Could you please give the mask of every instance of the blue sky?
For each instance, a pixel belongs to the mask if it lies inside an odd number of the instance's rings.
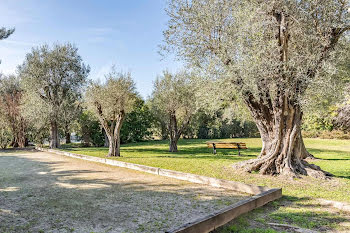
[[[17,28],[15,33],[7,39],[0,41],[0,58],[2,62],[0,66],[0,71],[6,74],[15,73],[17,65],[22,63],[26,53],[30,52],[32,47],[46,43],[51,44],[57,42],[72,42],[79,48],[79,52],[86,64],[90,65],[91,69],[90,78],[103,80],[104,75],[114,63],[121,71],[130,71],[136,82],[138,90],[143,97],[147,97],[152,91],[153,80],[166,68],[172,71],[180,68],[180,64],[170,57],[163,59],[158,53],[158,47],[163,40],[162,31],[166,28],[167,18],[164,9],[166,5],[166,0],[47,0],[1,0],[0,9],[0,26]]]

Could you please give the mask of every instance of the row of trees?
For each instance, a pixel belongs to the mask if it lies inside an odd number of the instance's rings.
[[[280,174],[288,176],[307,175],[322,177],[328,174],[303,159],[312,155],[306,150],[301,133],[303,115],[321,88],[325,90],[343,77],[342,69],[344,64],[348,64],[350,20],[349,2],[341,0],[278,1],[176,0],[171,0],[167,9],[169,17],[168,28],[164,32],[164,45],[161,51],[174,53],[188,64],[187,70],[173,74],[166,72],[156,80],[150,103],[163,132],[169,135],[171,152],[177,151],[177,140],[191,127],[191,121],[203,108],[210,118],[216,113],[230,109],[246,109],[256,125],[263,143],[262,149],[258,158],[236,164],[235,167],[249,172],[258,171],[262,174]],[[89,67],[84,65],[74,46],[67,44],[62,46],[57,45],[50,49],[47,45],[34,49],[18,69],[23,91],[24,109],[34,128],[50,128],[50,146],[54,148],[59,146],[58,133],[59,124],[67,125],[71,122],[71,110],[64,114],[67,109],[79,109],[79,101],[84,93],[87,107],[99,121],[109,142],[109,156],[120,156],[120,131],[127,115],[131,112],[137,98],[135,85],[129,74],[119,73],[114,69],[108,74],[104,83],[92,82],[83,93],[83,87],[89,72]],[[347,112],[347,108],[343,106],[339,113]],[[342,89],[336,93],[343,93]]]
[[[199,105],[196,96],[200,84],[196,83],[197,75],[183,71],[173,74],[166,71],[155,80],[153,94],[146,103],[137,93],[134,82],[130,73],[118,72],[114,66],[107,75],[105,82],[91,81],[87,80],[90,68],[83,63],[76,47],[69,43],[64,44],[44,45],[33,49],[26,57],[24,62],[18,68],[18,75],[2,76],[0,82],[1,101],[2,119],[1,143],[3,147],[10,145],[16,147],[23,147],[27,145],[29,139],[37,143],[42,143],[49,138],[50,148],[60,147],[60,139],[64,137],[66,143],[70,143],[72,131],[80,136],[84,145],[109,146],[109,156],[120,156],[120,142],[140,141],[158,135],[163,139],[170,139],[170,152],[176,152],[178,139],[182,136],[190,138],[207,138],[230,137],[246,135],[251,132],[249,127],[244,128],[249,122],[244,122],[234,119],[234,114],[228,117],[223,115],[227,106],[220,105],[211,112],[206,108]]]

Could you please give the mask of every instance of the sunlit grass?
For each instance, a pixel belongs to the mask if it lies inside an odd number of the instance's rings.
[[[273,187],[283,187],[284,194],[302,197],[311,195],[315,197],[319,197],[337,200],[344,200],[349,201],[350,189],[350,141],[342,140],[305,139],[306,146],[313,155],[320,159],[312,162],[322,167],[321,168],[334,174],[338,181],[336,186],[333,182],[310,178],[306,178],[299,180],[287,180],[276,177],[262,176],[258,174],[254,174],[238,173],[232,169],[232,164],[239,161],[254,158],[258,155],[261,149],[261,142],[259,138],[242,138],[238,139],[225,139],[220,141],[234,141],[247,143],[248,149],[242,151],[242,156],[237,156],[237,150],[223,149],[219,149],[217,154],[213,155],[212,150],[208,148],[205,143],[207,140],[196,139],[188,140],[180,140],[178,148],[180,152],[174,153],[168,152],[168,141],[154,141],[126,144],[121,146],[121,153],[122,157],[113,159],[134,163],[186,172],[219,178],[240,181],[260,185],[265,185]],[[68,145],[63,147],[63,150],[70,151],[75,153],[101,157],[105,157],[109,148],[79,148],[78,145]]]
[[[312,162],[335,176],[330,180],[321,180],[308,177],[301,179],[290,179],[238,172],[232,168],[232,164],[239,161],[255,158],[261,150],[261,142],[259,138],[243,138],[239,139],[225,139],[219,141],[226,141],[245,142],[249,149],[241,151],[242,156],[238,156],[237,150],[219,149],[217,155],[213,155],[212,150],[206,147],[206,140],[197,139],[189,140],[180,140],[177,153],[168,153],[168,141],[152,141],[122,145],[121,150],[122,157],[113,159],[134,163],[180,171],[247,183],[272,187],[279,187],[283,189],[284,198],[248,214],[249,221],[243,224],[239,219],[230,226],[224,228],[222,232],[276,232],[270,228],[269,222],[289,224],[311,229],[339,229],[339,223],[347,222],[346,213],[329,213],[328,207],[321,207],[318,203],[318,198],[340,201],[350,202],[350,140],[305,139],[306,147],[317,159]],[[62,149],[70,152],[100,157],[105,157],[109,148],[79,148],[78,144],[64,146]]]

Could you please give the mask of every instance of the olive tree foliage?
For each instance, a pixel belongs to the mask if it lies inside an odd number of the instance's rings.
[[[344,45],[341,59],[337,60],[335,64],[336,69],[334,69],[327,73],[324,72],[320,74],[324,77],[315,81],[317,82],[310,83],[309,87],[306,91],[305,97],[303,99],[303,130],[309,131],[328,130],[332,130],[340,125],[333,119],[344,105],[345,106],[349,98],[350,76],[350,42]]]
[[[2,106],[0,106],[0,148],[5,149],[13,138],[13,136],[10,130],[8,119],[8,115],[5,111],[4,113],[4,107]],[[8,38],[14,31],[14,29],[7,29],[3,27],[1,28],[0,29],[0,40],[2,40]],[[2,95],[1,93],[1,98],[4,99],[3,93]]]
[[[153,123],[152,125],[154,129],[153,132],[154,135],[162,140],[167,140],[168,138],[169,133],[168,130],[168,124],[167,117],[159,108],[158,104],[154,98],[149,98],[147,103],[150,109],[152,116],[154,119]]]
[[[6,120],[8,126],[11,130],[13,137],[11,145],[15,147],[20,147],[22,148],[26,146],[27,139],[26,136],[26,130],[27,124],[21,112],[21,104],[22,96],[23,92],[20,86],[20,81],[18,77],[13,75],[8,76],[2,75],[0,78],[0,108],[3,110],[4,120]]]
[[[57,148],[60,144],[59,135],[60,119],[64,111],[68,111],[69,104],[67,104],[78,97],[82,91],[82,88],[91,69],[83,63],[76,47],[69,43],[65,44],[56,44],[52,46],[44,45],[33,49],[30,53],[26,55],[25,61],[18,68],[19,74],[22,79],[22,87],[25,92],[23,101],[24,105],[23,109],[27,118],[38,131],[47,128],[44,126],[49,125],[50,131],[50,148]]]
[[[309,164],[302,159],[309,155],[305,148],[301,135],[302,105],[305,96],[310,85],[317,82],[322,81],[322,73],[331,70],[336,60],[343,58],[342,45],[349,42],[347,36],[350,28],[349,5],[348,0],[285,0],[281,1],[265,0],[240,1],[235,0],[171,0],[167,10],[169,16],[168,29],[164,32],[165,40],[164,51],[173,52],[191,64],[219,72],[232,83],[232,87],[238,92],[256,123],[262,139],[263,144],[261,154],[255,159],[236,164],[235,168],[241,168],[249,172],[258,171],[262,174],[285,175],[291,177],[301,175],[310,175],[323,178],[325,173],[316,166]]]
[[[6,29],[5,27],[1,27],[0,30],[0,40],[2,40],[7,38],[12,34],[13,34],[15,30],[14,28],[10,29]]]
[[[350,86],[347,86],[345,100],[343,100],[343,103],[339,104],[337,109],[336,114],[333,120],[335,120],[333,122],[336,128],[346,131],[350,131]]]
[[[0,40],[7,39],[10,35],[14,33],[15,29],[14,28],[10,29],[6,29],[5,27],[1,27],[0,30]],[[0,62],[1,64],[1,59]]]
[[[1,149],[5,149],[10,143],[13,138],[13,135],[10,129],[8,122],[6,118],[6,113],[2,110],[4,109],[0,108],[0,147]]]
[[[130,73],[122,73],[117,71],[114,66],[110,72],[110,73],[106,75],[106,79],[105,83],[92,82],[88,88],[86,94],[86,100],[88,107],[96,116],[104,129],[109,141],[109,149],[108,156],[120,156],[120,131],[123,122],[127,114],[132,111],[137,94],[134,81],[133,80]]]
[[[152,108],[158,111],[158,119],[162,122],[160,123],[166,122],[170,141],[169,148],[169,152],[177,152],[177,144],[178,140],[190,122],[191,119],[197,110],[195,98],[195,86],[192,82],[192,75],[183,71],[173,74],[167,71],[165,71],[162,76],[157,77],[156,82],[155,80],[152,96],[152,104],[155,106]]]

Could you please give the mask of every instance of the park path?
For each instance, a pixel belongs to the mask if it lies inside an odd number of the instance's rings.
[[[0,232],[156,232],[163,232],[168,229],[205,215],[238,201],[246,197],[242,194],[227,190],[186,182],[127,169],[105,165],[44,152],[30,151],[0,151]]]

